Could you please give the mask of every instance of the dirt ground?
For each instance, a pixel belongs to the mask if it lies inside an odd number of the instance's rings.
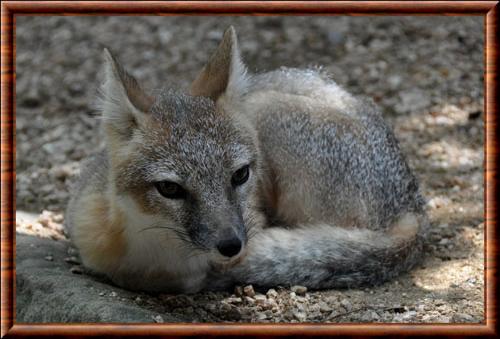
[[[186,88],[217,44],[227,26],[233,24],[239,35],[243,57],[252,71],[262,71],[281,66],[303,67],[321,64],[338,83],[354,93],[371,97],[383,108],[385,118],[393,127],[410,164],[420,181],[422,192],[427,200],[432,229],[421,266],[411,272],[381,286],[349,290],[307,291],[282,287],[269,291],[257,291],[257,296],[208,293],[181,296],[136,294],[133,302],[159,313],[153,321],[162,322],[162,313],[189,315],[193,321],[282,322],[484,322],[483,220],[483,19],[478,17],[141,17],[16,17],[16,122],[17,152],[16,205],[19,216],[16,224],[19,232],[57,239],[63,237],[64,209],[69,197],[69,188],[78,173],[80,161],[102,147],[102,135],[93,105],[101,76],[102,48],[107,45],[131,71],[149,88],[167,87]],[[96,290],[96,298],[119,298],[120,294],[100,295]]]

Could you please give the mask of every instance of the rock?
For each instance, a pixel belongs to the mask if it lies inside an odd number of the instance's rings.
[[[269,289],[266,293],[267,297],[270,298],[277,298],[278,296],[278,294],[276,290],[274,289]]]
[[[244,294],[249,297],[253,297],[255,296],[255,292],[252,285],[248,285],[243,288],[243,290]]]
[[[368,310],[370,311],[366,311],[361,317],[360,320],[364,322],[372,322],[376,321],[380,319],[380,317],[375,311],[371,310]]]
[[[305,295],[305,294],[307,291],[307,287],[303,286],[296,285],[291,287],[291,291],[292,291],[298,295]]]
[[[72,162],[68,163],[64,163],[66,164],[56,166],[51,169],[50,172],[56,179],[60,180],[64,180],[69,177],[76,175],[79,171],[79,163],[77,162]]]
[[[63,260],[66,262],[70,264],[72,264],[76,265],[80,264],[80,263],[79,259],[75,256],[70,256],[72,257],[67,257]]]
[[[295,301],[296,301],[300,303],[306,303],[307,301],[307,299],[303,297],[299,296],[298,295],[295,299]]]
[[[475,319],[470,315],[465,313],[457,313],[452,316],[453,322],[474,322]]]
[[[250,305],[256,304],[255,303],[255,299],[254,299],[251,297],[245,296],[244,298],[246,302]]]
[[[294,311],[293,313],[293,317],[297,320],[302,322],[306,320],[307,318],[307,314],[305,312],[299,311]]]
[[[23,99],[21,102],[22,105],[29,108],[33,108],[38,107],[41,103],[41,98],[39,92],[35,90],[31,90],[25,94]]]
[[[319,310],[323,313],[330,312],[332,311],[332,308],[326,303],[322,301],[318,303],[318,304],[320,308]]]
[[[223,301],[221,304],[220,308],[223,312],[227,312],[231,310],[232,307],[231,306],[229,303]]]
[[[345,311],[350,311],[352,309],[352,305],[349,300],[345,299],[344,299],[342,300],[341,300],[340,304],[347,310]]]
[[[346,38],[344,33],[343,32],[335,31],[330,31],[327,33],[327,37],[330,43],[334,45],[339,45],[344,43]]]
[[[451,322],[451,318],[447,316],[442,316],[438,318],[436,322],[441,323],[449,323]]]
[[[73,266],[70,268],[70,272],[74,274],[83,274],[83,271],[81,267],[77,265],[78,266]]]
[[[232,297],[225,299],[228,303],[233,304],[238,304],[242,303],[242,298],[238,297]]]
[[[235,286],[234,290],[234,294],[239,297],[245,296],[244,295],[243,288],[240,286]]]
[[[426,92],[418,88],[414,88],[408,91],[402,91],[399,93],[400,101],[396,104],[395,108],[396,112],[401,113],[399,114],[404,114],[412,112],[417,112],[424,109],[428,107],[430,103],[430,98]]]
[[[431,199],[430,199],[427,204],[430,208],[434,209],[438,209],[446,206],[450,204],[451,202],[449,198],[445,197],[435,197]]]
[[[262,306],[263,309],[269,310],[269,309],[273,310],[277,310],[279,309],[278,305],[275,300],[276,299],[270,298],[266,300]]]
[[[446,245],[450,243],[450,240],[446,238],[444,238],[439,241],[439,245]]]
[[[228,320],[233,321],[237,321],[241,319],[242,318],[242,314],[240,310],[236,307],[232,307],[225,315],[225,318]]]
[[[268,318],[266,314],[263,312],[261,312],[257,314],[257,319],[261,321],[266,319]]]
[[[409,322],[413,320],[416,316],[416,311],[408,311],[400,314],[396,314],[393,319],[394,322]]]
[[[16,322],[38,323],[57,322],[153,322],[158,313],[143,309],[134,302],[136,294],[115,287],[98,278],[84,274],[72,274],[63,259],[67,256],[68,242],[63,240],[57,241],[24,235],[16,234]],[[169,314],[165,314],[161,317],[167,322],[189,321],[190,320],[173,316]],[[48,262],[44,257],[50,252],[54,260]],[[108,296],[119,295],[125,299],[113,298]]]
[[[152,316],[152,319],[155,321],[153,322],[160,323],[164,323],[164,320],[162,316],[160,315],[155,315],[157,316]]]
[[[261,294],[258,294],[254,296],[255,301],[257,305],[264,305],[264,304],[267,300],[266,296],[265,296]]]

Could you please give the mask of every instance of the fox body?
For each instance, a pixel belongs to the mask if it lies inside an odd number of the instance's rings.
[[[236,283],[268,286],[301,284],[313,288],[352,287],[383,282],[412,267],[419,258],[427,224],[418,185],[407,164],[390,129],[373,103],[354,97],[318,70],[282,69],[262,74],[248,74],[241,60],[234,30],[231,26],[225,33],[221,43],[186,94],[166,90],[153,97],[146,93],[132,76],[106,51],[105,78],[101,108],[107,148],[83,165],[81,177],[68,207],[67,224],[70,236],[79,250],[83,262],[89,269],[106,274],[115,284],[136,290],[182,292],[227,288]]]

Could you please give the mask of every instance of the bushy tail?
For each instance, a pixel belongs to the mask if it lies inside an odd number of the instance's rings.
[[[248,254],[241,262],[226,272],[216,273],[208,279],[208,287],[212,289],[226,288],[233,284],[251,284],[263,287],[301,285],[314,289],[335,288],[348,288],[363,285],[375,285],[390,279],[411,268],[420,258],[423,240],[423,219],[412,214],[408,214],[403,217],[387,232],[358,229],[347,229],[326,225],[319,225],[293,229],[269,228],[262,231],[254,237],[249,245]]]

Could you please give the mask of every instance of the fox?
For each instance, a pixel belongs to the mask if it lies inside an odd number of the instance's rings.
[[[232,286],[250,284],[260,287],[303,285],[310,289],[352,288],[381,284],[415,267],[421,257],[429,225],[418,183],[408,164],[391,127],[384,121],[381,111],[372,100],[350,94],[320,68],[283,68],[261,73],[250,73],[242,59],[235,30],[231,25],[224,33],[220,43],[187,91],[168,89],[147,92],[109,50],[104,48],[104,77],[99,104],[106,147],[86,161],[67,208],[66,217],[67,231],[87,270],[106,276],[115,285],[131,290],[151,292],[184,293],[228,289]]]

